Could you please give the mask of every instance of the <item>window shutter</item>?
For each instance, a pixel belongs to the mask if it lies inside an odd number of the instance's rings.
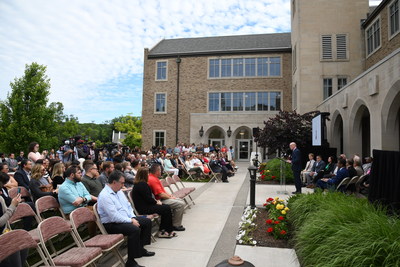
[[[340,60],[347,59],[347,35],[343,34],[340,34],[336,35],[337,53],[337,59]]]
[[[323,35],[322,38],[322,59],[332,59],[332,36],[330,35]]]

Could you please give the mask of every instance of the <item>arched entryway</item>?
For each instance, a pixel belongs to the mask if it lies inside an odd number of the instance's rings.
[[[331,146],[337,148],[338,155],[344,153],[344,147],[343,128],[343,120],[341,115],[339,112],[335,112],[333,116],[332,131],[332,139],[331,137],[332,142]]]
[[[400,79],[391,87],[386,97],[382,107],[382,114],[381,112],[382,120],[382,149],[389,150],[400,150]]]
[[[354,114],[353,118],[353,129],[352,133],[349,138],[351,145],[354,154],[361,154],[363,158],[371,155],[371,130],[370,113],[365,103],[358,99],[353,107],[353,111],[352,114]]]
[[[235,139],[235,158],[239,161],[249,161],[251,155],[253,143],[252,138],[252,133],[250,128],[245,126],[243,126],[238,128],[234,131],[233,135]]]
[[[221,127],[217,126],[214,126],[209,129],[208,129],[206,133],[206,137],[208,141],[208,144],[213,146],[214,147],[218,146],[220,148],[225,145],[225,132]]]

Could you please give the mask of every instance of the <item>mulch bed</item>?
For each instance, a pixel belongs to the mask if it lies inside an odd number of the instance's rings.
[[[287,239],[276,239],[271,235],[267,232],[268,225],[264,222],[268,219],[268,213],[266,209],[258,209],[259,211],[257,214],[255,221],[254,221],[257,226],[255,230],[252,234],[253,239],[257,241],[257,246],[265,247],[286,248],[294,248],[289,243]]]
[[[279,180],[263,180],[257,179],[256,184],[267,184],[278,185],[280,184]]]

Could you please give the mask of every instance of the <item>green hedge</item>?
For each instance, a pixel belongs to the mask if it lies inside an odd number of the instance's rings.
[[[294,241],[296,251],[302,266],[400,266],[400,222],[398,218],[389,217],[384,209],[372,205],[365,199],[360,199],[340,193],[330,193],[326,194],[319,192],[314,194],[297,195],[289,199],[288,207],[291,208],[287,218],[294,229]]]
[[[281,160],[274,158],[276,159],[272,159],[267,162],[260,165],[260,171],[265,170],[270,170],[269,174],[270,173],[269,177],[273,176],[276,177],[276,181],[280,181],[281,161]],[[293,173],[291,169],[291,165],[285,162],[283,168],[286,180],[286,183],[292,183],[294,182]],[[270,180],[272,179],[268,179],[266,180]]]

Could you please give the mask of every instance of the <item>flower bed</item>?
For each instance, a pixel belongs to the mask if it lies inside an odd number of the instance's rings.
[[[258,210],[257,208],[253,209],[249,206],[245,209],[245,210],[241,218],[241,222],[239,222],[239,232],[236,238],[239,244],[248,245],[256,245],[257,241],[253,239],[252,234],[256,227],[256,225],[254,221],[257,215]]]

